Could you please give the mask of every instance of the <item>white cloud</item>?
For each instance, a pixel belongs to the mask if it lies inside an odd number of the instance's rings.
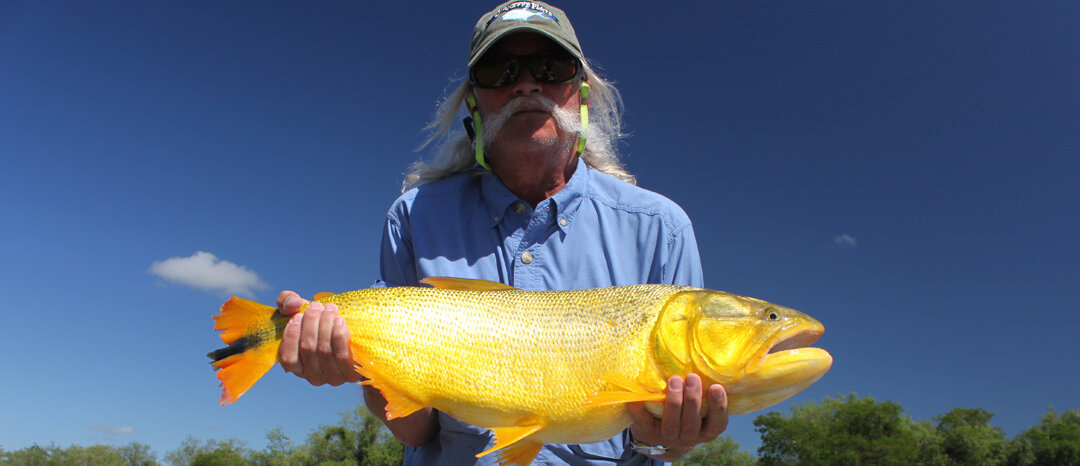
[[[199,251],[188,257],[175,257],[160,261],[154,261],[150,267],[149,272],[165,280],[207,291],[252,297],[255,291],[269,288],[255,273],[242,266],[220,259],[208,252]]]
[[[837,246],[844,247],[853,247],[857,246],[857,242],[856,238],[845,233],[834,238],[834,241]]]
[[[134,434],[137,432],[134,428],[126,426],[113,428],[108,426],[100,425],[95,425],[91,427],[91,430],[108,434],[115,435],[123,435]]]

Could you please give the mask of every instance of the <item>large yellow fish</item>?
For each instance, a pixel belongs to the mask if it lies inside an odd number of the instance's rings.
[[[524,291],[490,281],[435,277],[422,280],[433,287],[397,287],[315,295],[318,302],[336,304],[349,327],[352,351],[359,372],[388,399],[387,418],[404,417],[424,407],[432,407],[466,422],[494,431],[495,445],[477,457],[499,450],[502,464],[529,464],[544,443],[590,443],[610,438],[632,423],[624,404],[642,400],[654,415],[661,414],[667,378],[697,372],[706,386],[720,382],[727,390],[730,415],[763,409],[789,398],[819,379],[831,367],[832,357],[823,349],[806,347],[818,339],[825,328],[817,321],[797,311],[760,300],[707,289],[667,285],[640,285],[569,291]],[[223,305],[214,325],[227,347],[209,353],[223,387],[220,405],[232,404],[275,364],[286,319],[272,307],[234,297]]]

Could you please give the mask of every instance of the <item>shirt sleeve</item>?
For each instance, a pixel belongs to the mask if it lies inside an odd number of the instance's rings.
[[[399,217],[390,212],[387,217],[384,227],[380,251],[380,279],[389,286],[417,285],[418,281],[416,272],[415,261],[411,238],[411,232],[406,222],[402,222]]]
[[[669,237],[668,252],[668,257],[663,270],[664,283],[700,287],[704,287],[703,272],[698,248],[692,225],[688,223],[683,227],[677,230]]]

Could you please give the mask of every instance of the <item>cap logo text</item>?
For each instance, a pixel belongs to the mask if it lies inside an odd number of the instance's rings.
[[[559,22],[558,18],[542,5],[534,2],[515,2],[506,6],[495,13],[485,26],[487,26],[498,19],[509,21],[523,21],[533,17],[538,16],[557,22]]]

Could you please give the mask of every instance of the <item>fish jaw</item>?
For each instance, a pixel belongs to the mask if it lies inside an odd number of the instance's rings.
[[[726,387],[729,395],[728,414],[742,414],[767,408],[777,404],[797,394],[818,380],[832,367],[832,356],[824,349],[812,347],[801,347],[769,353],[758,370],[743,377],[736,383]]]
[[[824,333],[824,326],[818,321],[798,311],[773,305],[781,314],[783,319],[791,322],[776,327],[780,330],[773,335],[757,363],[750,366],[738,380],[726,387],[729,394],[728,414],[741,414],[761,410],[777,404],[797,394],[818,380],[832,367],[832,356],[825,350],[808,346],[817,341]]]
[[[728,415],[749,413],[768,408],[792,397],[822,378],[831,367],[833,359],[827,351],[817,347],[800,347],[773,352],[768,354],[757,371],[745,375],[732,383],[723,384],[728,398]],[[663,402],[645,402],[646,409],[656,417],[663,417]],[[708,411],[708,403],[703,398],[700,413],[704,417]],[[720,382],[705,376],[703,382],[704,387]]]

